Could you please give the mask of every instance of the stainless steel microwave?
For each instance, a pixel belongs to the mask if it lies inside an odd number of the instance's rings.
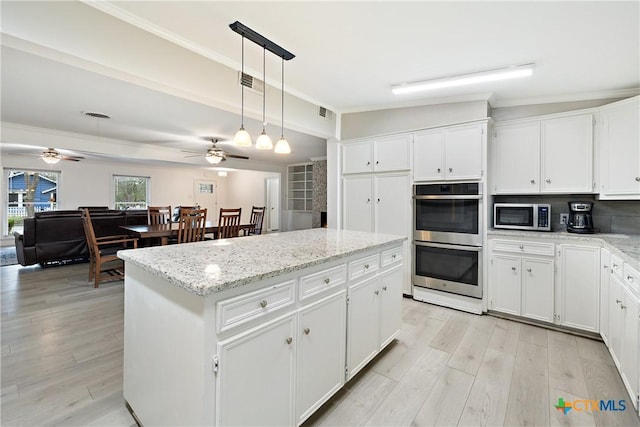
[[[551,208],[549,204],[511,203],[494,203],[494,228],[503,229],[535,230],[540,231],[551,231]]]

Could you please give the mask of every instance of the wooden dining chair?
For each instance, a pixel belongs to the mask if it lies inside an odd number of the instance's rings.
[[[252,210],[250,220],[251,228],[247,230],[247,235],[258,235],[262,233],[262,228],[264,217],[265,210],[265,206],[261,207],[252,206]]]
[[[205,236],[205,227],[206,223],[207,209],[181,208],[178,223],[178,232],[177,243],[183,243],[203,241]]]
[[[172,219],[171,216],[171,206],[149,206],[147,210],[148,220],[148,225],[165,224],[170,224]]]
[[[227,209],[221,208],[219,213],[218,228],[217,238],[222,239],[238,237],[239,233],[239,229],[241,213],[241,208],[233,209]]]
[[[88,209],[83,209],[83,223],[87,244],[89,251],[90,264],[89,269],[89,281],[94,280],[94,287],[98,289],[100,282],[114,280],[122,280],[124,277],[124,262],[118,258],[116,254],[118,250],[125,249],[131,244],[133,248],[137,248],[138,239],[127,235],[116,235],[96,237],[90,214]]]

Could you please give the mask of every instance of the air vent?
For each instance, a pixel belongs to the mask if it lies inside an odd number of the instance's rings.
[[[239,72],[238,75],[239,84],[261,95],[264,93],[264,82],[246,73]]]
[[[332,111],[320,106],[319,109],[319,116],[325,118],[332,119],[333,117],[333,113]]]

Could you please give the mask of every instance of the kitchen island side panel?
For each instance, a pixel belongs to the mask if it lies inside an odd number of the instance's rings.
[[[210,357],[206,357],[205,347],[214,345],[205,335],[205,323],[210,316],[205,315],[206,299],[177,287],[131,263],[127,263],[125,285],[124,344],[124,367],[123,396],[142,424],[150,426],[205,425],[207,407],[212,410],[214,399],[214,381],[207,382],[202,372],[210,372]]]

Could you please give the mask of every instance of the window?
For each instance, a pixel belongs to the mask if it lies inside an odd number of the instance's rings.
[[[312,211],[312,196],[313,174],[313,166],[310,162],[305,164],[293,165],[288,166],[288,210],[308,211]]]
[[[7,223],[3,225],[2,234],[6,235],[16,231],[22,233],[23,221],[25,217],[33,217],[35,212],[58,210],[58,184],[61,176],[59,171],[27,170],[9,169],[4,169],[5,194]]]
[[[150,179],[149,177],[126,176],[114,175],[114,208],[119,210],[134,209],[147,209],[149,201]]]

